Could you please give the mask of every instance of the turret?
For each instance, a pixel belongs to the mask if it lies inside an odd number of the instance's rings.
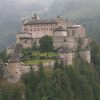
[[[41,19],[37,16],[36,12],[32,18],[34,20],[38,20]]]

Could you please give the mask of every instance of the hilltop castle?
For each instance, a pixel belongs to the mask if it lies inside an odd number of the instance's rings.
[[[40,18],[35,14],[30,20],[27,20],[23,21],[22,26],[22,32],[16,34],[16,46],[8,48],[7,51],[7,53],[12,53],[13,55],[12,59],[8,64],[6,68],[6,73],[5,77],[10,81],[15,82],[19,80],[21,75],[24,73],[29,72],[30,68],[30,66],[24,65],[22,65],[19,58],[19,54],[20,50],[17,50],[17,49],[22,47],[23,48],[31,48],[34,43],[39,47],[40,44],[39,43],[40,38],[46,35],[52,36],[53,37],[53,41],[54,49],[59,53],[58,60],[63,60],[64,64],[71,65],[73,64],[73,60],[78,54],[84,60],[89,63],[91,62],[91,56],[89,48],[89,44],[91,41],[91,39],[87,37],[86,36],[85,29],[82,25],[78,25],[71,23],[67,20],[62,19],[60,16],[57,16],[57,18],[49,20],[44,20]],[[46,62],[46,65],[51,66],[53,66],[54,62]],[[33,65],[34,68],[37,69],[37,66]],[[80,48],[80,50],[77,49]],[[21,47],[20,46],[21,44]]]
[[[47,35],[52,36],[54,41],[54,45],[55,49],[61,47],[67,47],[73,49],[75,49],[77,45],[76,40],[76,39],[80,37],[80,39],[81,37],[84,43],[84,47],[88,42],[88,38],[86,38],[85,33],[85,28],[80,25],[75,25],[71,23],[67,22],[69,21],[67,20],[62,19],[59,15],[57,18],[49,20],[43,20],[41,19],[35,14],[31,19],[27,21],[27,20],[24,21],[22,25],[22,32],[16,34],[16,44],[21,44],[23,47],[24,48],[32,47],[32,44],[35,43],[39,46],[39,39],[44,36]]]
[[[62,50],[58,50],[60,51],[59,53],[61,54],[61,58],[66,58],[64,59],[68,59],[64,61],[69,63],[67,64],[72,64],[72,61],[74,57],[75,53],[77,50],[79,44],[78,41],[80,39],[82,43],[81,42],[81,47],[80,56],[85,60],[90,63],[90,50],[88,48],[90,42],[90,38],[87,38],[85,32],[85,28],[81,25],[76,25],[72,23],[68,22],[68,20],[65,20],[63,19],[59,16],[56,17],[58,18],[48,20],[44,20],[40,18],[35,14],[30,20],[25,20],[22,25],[22,32],[16,34],[16,44],[21,44],[23,48],[31,48],[34,43],[36,43],[37,46],[39,46],[39,42],[40,38],[46,35],[52,36],[53,37],[53,41],[54,49],[64,49]],[[62,51],[63,53],[65,52],[62,57]],[[67,54],[66,56],[64,55],[66,54]]]

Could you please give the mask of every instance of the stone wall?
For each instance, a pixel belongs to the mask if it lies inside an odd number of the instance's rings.
[[[33,66],[26,65],[21,63],[22,62],[10,62],[6,65],[8,66],[4,66],[4,78],[7,79],[8,82],[14,83],[18,82],[23,74],[30,72],[31,66],[36,72],[38,69],[38,64],[34,64]],[[54,61],[46,61],[48,62],[44,62],[43,65],[45,68],[53,68],[54,66]]]
[[[55,31],[53,35],[55,37],[59,37],[66,36],[67,38],[67,31]]]
[[[81,38],[85,37],[85,29],[81,26],[76,25],[78,26],[73,25],[75,26],[69,27],[67,28],[68,36],[78,37],[76,38],[81,37]]]
[[[72,65],[73,64],[73,60],[75,56],[75,53],[69,52],[65,52],[67,53],[60,53],[59,57],[62,58],[65,65]]]
[[[84,51],[80,51],[80,55],[83,60],[89,63],[91,63],[91,54],[90,50],[86,50]]]
[[[68,48],[74,50],[76,50],[77,46],[77,42],[75,38],[73,37],[55,37],[53,38],[54,42],[54,48],[56,49],[62,47]]]
[[[14,83],[18,81],[19,79],[20,81],[21,74],[20,69],[21,67],[19,62],[9,62],[7,66],[6,65],[4,70],[5,70],[4,78],[8,80],[10,82]]]

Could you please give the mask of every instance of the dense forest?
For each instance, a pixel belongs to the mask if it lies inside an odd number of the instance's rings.
[[[53,16],[54,17],[58,15],[60,15],[78,24],[82,24],[86,29],[86,31],[87,35],[88,35],[96,39],[99,44],[100,42],[100,38],[99,40],[100,34],[100,12],[99,14],[100,8],[100,0],[94,0],[96,1],[92,0],[56,0],[58,1],[54,0],[53,1],[53,2],[47,13],[49,13],[46,15],[51,16]]]
[[[74,59],[74,64],[71,66],[65,66],[62,61],[60,64],[58,61],[56,61],[53,69],[51,68],[44,68],[42,63],[40,61],[39,66],[39,70],[37,71],[35,71],[31,68],[30,72],[22,76],[21,81],[15,84],[12,84],[7,82],[0,77],[0,100],[100,100],[100,47],[94,42],[92,42],[91,45],[91,60],[92,60],[91,64],[89,64],[81,59],[79,58],[78,57],[75,61]],[[0,75],[1,77],[1,72]],[[1,55],[0,57],[2,57]]]

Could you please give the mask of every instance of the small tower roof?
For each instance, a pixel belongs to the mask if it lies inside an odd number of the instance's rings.
[[[38,20],[39,18],[36,13],[35,13],[33,17],[31,18],[34,20]]]

